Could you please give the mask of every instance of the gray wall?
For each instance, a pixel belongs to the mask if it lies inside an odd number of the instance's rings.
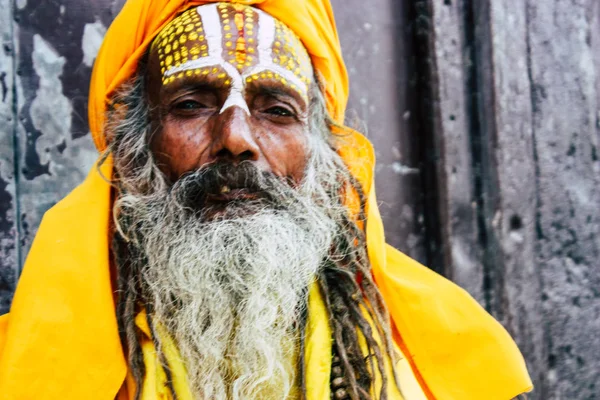
[[[595,399],[600,391],[595,382],[600,373],[600,197],[600,4],[593,0],[480,0],[332,0],[351,79],[350,122],[363,128],[375,144],[378,159],[376,184],[389,242],[463,286],[511,332],[523,350],[536,386],[532,399]],[[22,265],[43,213],[82,180],[97,156],[88,133],[86,99],[92,61],[107,27],[124,0],[0,0],[0,89],[0,312],[7,311]]]
[[[424,3],[424,12],[428,17],[423,40],[427,44],[430,76],[428,89],[432,101],[430,131],[440,156],[436,166],[438,192],[442,201],[438,203],[442,231],[443,267],[449,276],[472,291],[515,337],[526,357],[537,388],[534,399],[596,399],[600,393],[597,379],[600,375],[600,299],[600,162],[598,158],[600,135],[600,24],[600,4],[596,1],[544,1],[506,0],[469,2],[447,0]]]

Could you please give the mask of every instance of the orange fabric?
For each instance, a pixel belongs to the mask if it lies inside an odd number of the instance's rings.
[[[83,184],[46,213],[29,255],[14,298],[10,316],[0,318],[0,374],[0,399],[113,399],[124,382],[127,370],[118,335],[109,270],[110,187],[94,167]],[[386,245],[372,183],[373,179],[374,153],[370,142],[357,132],[339,135],[343,143],[340,152],[368,195],[367,244],[375,278],[389,307],[400,345],[429,397],[442,400],[506,400],[531,389],[531,383],[522,357],[512,340],[500,325],[460,288]],[[135,72],[137,62],[156,33],[179,12],[191,6],[212,2],[195,0],[129,0],[108,31],[95,65],[91,83],[89,113],[91,131],[98,149],[104,150],[106,145],[102,130],[107,100],[115,89]],[[348,83],[329,0],[236,0],[241,3],[254,5],[284,22],[299,35],[325,83],[329,111],[341,123],[347,99]],[[101,168],[105,177],[111,178],[112,165],[109,159]]]

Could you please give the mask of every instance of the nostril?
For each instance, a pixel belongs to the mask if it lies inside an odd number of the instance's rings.
[[[235,154],[227,148],[223,148],[215,154],[215,158],[222,160],[231,161],[238,161],[255,160],[255,153],[250,150],[246,150],[238,154]]]
[[[227,148],[223,148],[220,150],[215,154],[216,158],[223,159],[233,159],[233,155],[230,150],[227,149]]]
[[[253,152],[249,150],[246,150],[238,155],[238,158],[243,161],[249,160],[253,160],[255,157],[253,156],[255,156]]]

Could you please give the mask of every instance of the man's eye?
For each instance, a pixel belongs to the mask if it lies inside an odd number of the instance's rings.
[[[272,115],[284,117],[288,117],[293,116],[293,113],[289,110],[283,107],[278,106],[274,106],[267,109],[265,112]]]
[[[190,110],[194,110],[198,109],[207,108],[203,104],[193,100],[185,100],[175,104],[175,108],[179,110],[185,110],[183,111]]]

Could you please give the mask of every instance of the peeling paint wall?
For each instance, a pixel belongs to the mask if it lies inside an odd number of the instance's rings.
[[[15,33],[14,39],[17,50],[17,75],[16,84],[18,119],[17,129],[19,198],[19,222],[21,261],[25,258],[44,212],[73,189],[84,178],[97,156],[96,151],[88,133],[87,120],[87,98],[89,78],[93,61],[106,27],[112,19],[111,2],[99,1],[82,2],[65,0],[57,1],[29,0],[16,3],[12,25]]]
[[[89,79],[94,59],[108,26],[122,5],[123,1],[31,0],[0,0],[0,32],[2,36],[2,48],[0,52],[0,84],[2,99],[0,107],[0,238],[0,314],[7,311],[25,258],[44,212],[72,190],[83,179],[98,156],[88,132],[87,119],[87,99]]]
[[[332,0],[351,83],[347,122],[363,130],[374,143],[377,156],[376,186],[388,242],[463,286],[510,331],[522,349],[536,385],[532,400],[595,399],[600,391],[596,380],[600,373],[600,221],[600,5],[596,0],[507,1],[442,0]],[[0,0],[0,210],[0,314],[7,311],[24,261],[43,214],[82,181],[97,157],[87,126],[87,99],[90,70],[107,28],[126,0]]]
[[[0,81],[2,93],[2,101],[0,105],[0,153],[0,312],[7,311],[16,285],[20,262],[19,236],[17,227],[18,219],[17,177],[15,175],[15,141],[14,128],[16,124],[15,109],[14,76],[15,78],[14,39],[12,21],[11,5],[9,0],[0,0],[0,9],[5,11],[0,12],[0,33],[2,40],[2,49],[0,49]]]

